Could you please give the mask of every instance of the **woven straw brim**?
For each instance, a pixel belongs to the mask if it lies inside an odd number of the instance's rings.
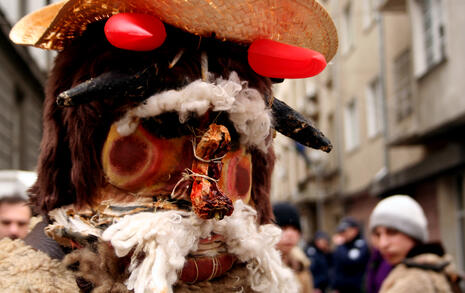
[[[74,38],[81,35],[86,28],[88,24],[107,18],[114,14],[125,12],[133,12],[149,14],[157,16],[164,22],[194,34],[202,36],[209,36],[214,32],[217,38],[242,43],[249,43],[257,39],[269,39],[296,46],[308,48],[322,53],[328,61],[332,59],[336,52],[338,43],[335,25],[325,9],[316,0],[131,0],[68,0],[47,6],[22,18],[13,28],[10,34],[11,40],[18,44],[29,45],[46,49],[62,50]]]

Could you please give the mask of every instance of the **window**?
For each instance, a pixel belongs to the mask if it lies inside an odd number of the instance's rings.
[[[309,79],[305,79],[304,81],[305,95],[308,99],[309,98],[316,95],[316,85],[314,81],[315,80]]]
[[[315,83],[313,80],[307,79],[305,81],[305,107],[304,114],[313,121],[313,122],[318,124],[319,113],[318,96]]]
[[[15,23],[19,18],[20,17],[19,6],[20,5],[12,5],[12,1],[14,3],[13,1],[9,0],[0,0],[0,9],[2,13],[2,21],[4,17],[11,24]],[[5,24],[1,23],[3,24],[1,25],[7,25]]]
[[[363,27],[364,29],[368,29],[371,25],[373,22],[375,18],[375,9],[377,2],[376,0],[364,0],[363,7]]]
[[[396,117],[397,121],[401,121],[412,113],[412,100],[411,77],[411,64],[410,51],[411,50],[407,49],[396,58],[394,62],[394,70],[393,74],[395,95],[395,105]]]
[[[326,78],[325,85],[327,89],[331,90],[333,86],[333,80],[334,72],[333,65],[332,67],[330,63],[330,65],[326,67]]]
[[[340,143],[336,140],[338,139],[336,129],[336,121],[334,113],[332,113],[328,115],[328,130],[325,134],[327,138],[329,138],[332,144],[333,145],[337,145]],[[333,170],[337,168],[338,164],[337,160],[337,156],[335,152],[331,152],[329,156],[328,167],[328,169]]]
[[[411,3],[413,36],[414,40],[413,44],[414,52],[414,68],[416,77],[420,77],[428,72],[437,64],[444,60],[445,56],[445,42],[443,16],[443,7],[442,0],[415,0],[408,3]]]
[[[15,85],[11,82],[7,78],[0,80],[0,84],[5,90],[0,93],[0,105],[4,111],[0,111],[0,169],[15,169],[32,170],[36,168],[38,152],[40,146],[41,134],[41,102],[36,96],[28,96],[21,90],[19,85]],[[6,73],[0,70],[0,78]]]
[[[328,116],[328,131],[324,134],[331,140],[335,140],[337,136],[336,133],[336,126],[335,117],[334,113],[330,113]],[[332,141],[333,145],[337,144],[336,143],[336,141]]]
[[[341,48],[343,53],[347,53],[351,48],[353,46],[354,38],[354,28],[353,23],[352,6],[350,0],[345,7],[344,6],[342,21],[342,36],[341,34],[342,42],[342,48]]]
[[[41,120],[41,116],[40,112],[41,106],[40,102],[34,96],[26,96],[24,92],[16,85],[14,93],[13,120],[12,131],[12,139],[11,143],[12,149],[11,156],[13,169],[31,170],[35,168],[37,160],[37,154],[40,145],[41,131],[40,125]]]
[[[14,141],[14,134],[13,129],[15,120],[15,116],[14,105],[15,107],[14,94],[12,87],[11,89],[11,84],[4,74],[8,74],[4,71],[0,69],[0,87],[3,89],[0,93],[0,105],[2,109],[0,112],[0,169],[13,169],[13,160],[12,155],[14,150],[12,144],[13,139]]]
[[[367,123],[368,137],[373,137],[382,132],[384,123],[383,121],[384,117],[383,112],[383,98],[381,86],[379,78],[377,77],[367,86],[366,91],[366,105]]]
[[[30,170],[34,169],[37,163],[37,157],[42,134],[41,125],[41,104],[40,100],[33,96],[24,96],[24,101],[20,106],[20,126],[21,124],[20,133],[20,154],[19,168],[26,170]]]
[[[359,144],[359,130],[358,113],[357,104],[355,99],[354,99],[346,106],[344,115],[345,123],[345,147],[348,152],[356,148]]]

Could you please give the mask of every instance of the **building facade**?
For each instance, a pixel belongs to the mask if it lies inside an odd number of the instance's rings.
[[[52,1],[20,1],[0,0],[0,21],[1,25],[0,34],[0,140],[0,169],[11,169],[34,170],[36,166],[42,132],[41,127],[43,95],[43,85],[53,57],[52,53],[41,50],[14,45],[9,41],[9,32],[12,26],[16,22],[24,15],[51,2]]]
[[[465,24],[459,13],[465,11],[465,2],[458,0],[363,0],[329,0],[323,1],[338,27],[340,45],[338,54],[320,76],[307,80],[294,81],[283,85],[277,94],[296,91],[288,88],[311,84],[313,98],[300,94],[289,99],[303,108],[316,106],[316,114],[309,115],[334,144],[333,152],[328,155],[312,150],[306,150],[310,163],[303,169],[294,166],[289,154],[278,154],[277,173],[294,176],[292,172],[298,172],[292,180],[295,185],[288,190],[273,189],[273,199],[287,199],[297,203],[301,210],[305,224],[305,236],[308,240],[317,228],[332,233],[341,216],[352,215],[367,225],[369,214],[376,203],[383,197],[397,193],[410,194],[424,207],[429,223],[430,239],[441,241],[457,261],[459,268],[465,269],[465,194],[464,190],[465,160],[465,144],[461,134],[465,124],[465,84],[460,80],[465,74],[465,35],[459,31]],[[298,152],[288,147],[294,157],[302,164],[305,160]]]

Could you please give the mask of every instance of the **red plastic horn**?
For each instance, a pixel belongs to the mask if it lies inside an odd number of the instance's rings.
[[[151,15],[135,13],[120,13],[110,17],[106,23],[104,29],[107,40],[114,46],[121,49],[136,51],[151,51],[161,46],[166,38],[166,33],[164,25],[159,19]]]
[[[304,48],[285,44],[266,39],[260,39],[254,41],[248,49],[248,60],[249,64],[254,71],[260,75],[275,78],[307,78],[319,74],[326,66],[326,61],[324,56],[319,52]]]

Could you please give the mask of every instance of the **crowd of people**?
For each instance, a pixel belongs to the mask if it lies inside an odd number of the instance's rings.
[[[282,257],[282,261],[293,271],[303,293],[353,293],[357,292],[376,293],[404,293],[462,292],[459,284],[461,277],[454,267],[454,262],[439,242],[430,242],[428,235],[428,221],[421,206],[411,197],[404,195],[394,195],[381,200],[371,212],[368,228],[369,243],[364,239],[363,228],[357,220],[351,217],[343,218],[332,236],[323,231],[317,231],[314,235],[312,241],[302,248],[302,230],[298,211],[296,207],[288,203],[278,203],[273,206],[275,222],[282,230],[281,238],[277,245]],[[29,223],[31,216],[31,211],[24,198],[17,196],[0,198],[0,238],[24,239],[29,231]]]
[[[453,258],[447,253],[439,242],[429,242],[427,219],[422,208],[412,197],[404,195],[394,195],[381,200],[372,211],[369,220],[367,233],[364,235],[362,226],[359,221],[351,217],[345,217],[339,223],[335,232],[332,236],[324,231],[316,231],[311,242],[302,247],[309,262],[307,269],[310,274],[308,278],[312,284],[304,283],[300,292],[331,293],[353,293],[357,292],[376,293],[397,293],[462,292],[460,285],[463,276],[455,270]],[[284,250],[280,247],[284,260],[289,258],[287,251],[299,250],[300,228],[298,210],[290,204],[278,203],[274,210],[277,224],[284,230],[280,243],[287,243],[288,247]],[[288,233],[289,229],[297,231],[296,236],[291,238]],[[369,241],[365,240],[364,236],[368,236]],[[281,212],[286,209],[285,213]]]

